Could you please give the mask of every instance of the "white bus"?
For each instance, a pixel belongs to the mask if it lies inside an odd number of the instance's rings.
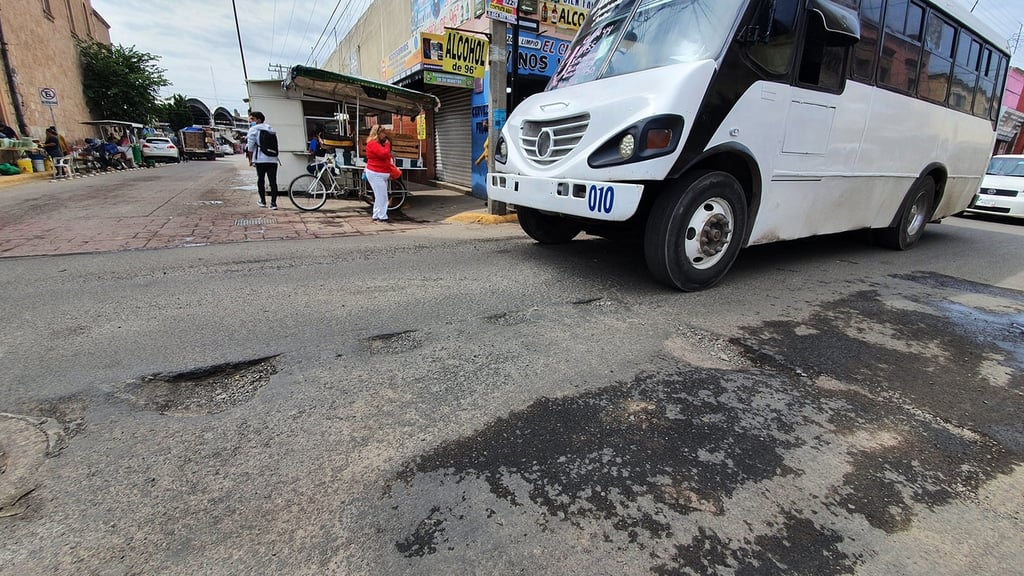
[[[523,231],[540,243],[567,243],[581,232],[610,237],[629,232],[642,235],[647,266],[656,279],[683,290],[701,290],[717,283],[733,264],[741,247],[857,229],[871,229],[878,243],[902,251],[921,237],[925,224],[964,210],[976,191],[994,145],[996,123],[1009,57],[1001,40],[954,0],[601,0],[596,4],[545,91],[526,99],[509,117],[495,145],[494,172],[488,173],[488,198],[514,205]]]

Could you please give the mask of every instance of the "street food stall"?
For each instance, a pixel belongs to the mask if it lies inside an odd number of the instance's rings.
[[[278,135],[281,166],[278,172],[278,185],[283,187],[298,175],[304,174],[311,159],[307,146],[316,128],[323,128],[325,142],[333,151],[337,165],[342,169],[356,171],[365,168],[363,149],[370,127],[378,123],[389,127],[396,164],[405,172],[425,169],[422,155],[423,143],[417,136],[416,119],[423,121],[425,112],[439,110],[440,104],[435,96],[368,79],[302,66],[294,66],[285,80],[249,80],[250,110],[262,112]]]
[[[100,142],[106,142],[111,141],[117,146],[130,166],[135,166],[142,162],[139,140],[142,136],[143,124],[131,122],[114,120],[94,120],[81,122],[81,124],[96,126],[101,133]],[[78,147],[72,151],[76,159],[84,152],[88,152],[83,148]]]

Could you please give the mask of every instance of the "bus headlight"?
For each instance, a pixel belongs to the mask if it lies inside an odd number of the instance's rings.
[[[681,139],[684,121],[680,115],[660,115],[648,118],[627,127],[610,138],[588,158],[588,165],[593,168],[600,168],[642,161],[670,154],[676,150]]]
[[[507,163],[508,149],[507,144],[503,136],[499,136],[496,148],[496,153],[494,157],[495,162],[503,164]]]
[[[619,154],[622,158],[627,160],[632,157],[635,151],[635,137],[631,134],[627,134],[620,139],[619,148]]]

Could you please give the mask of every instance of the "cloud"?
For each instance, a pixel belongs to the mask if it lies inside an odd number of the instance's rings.
[[[220,106],[245,113],[247,106],[243,100],[247,95],[232,4],[224,0],[92,0],[93,6],[111,26],[110,35],[113,42],[161,57],[156,65],[166,70],[165,76],[173,85],[161,90],[162,97],[177,93],[203,100],[211,109]],[[315,44],[337,3],[330,0],[240,0],[236,2],[247,71],[250,78],[272,78],[267,66],[272,63],[287,66],[305,63],[311,47]]]

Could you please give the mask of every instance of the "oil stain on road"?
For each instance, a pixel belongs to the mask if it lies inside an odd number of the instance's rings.
[[[910,529],[917,514],[951,503],[969,501],[987,483],[1020,465],[1021,366],[1013,326],[1021,321],[1024,299],[1020,294],[933,276],[903,276],[822,306],[802,321],[774,321],[751,327],[733,343],[745,349],[749,364],[731,369],[694,365],[691,354],[666,353],[650,359],[646,371],[572,397],[543,398],[469,436],[439,446],[408,463],[384,495],[392,505],[390,525],[403,527],[395,535],[395,550],[411,562],[447,555],[452,560],[487,549],[495,567],[510,566],[583,573],[614,558],[620,563],[614,573],[697,574],[850,574],[867,561],[885,536]]]

